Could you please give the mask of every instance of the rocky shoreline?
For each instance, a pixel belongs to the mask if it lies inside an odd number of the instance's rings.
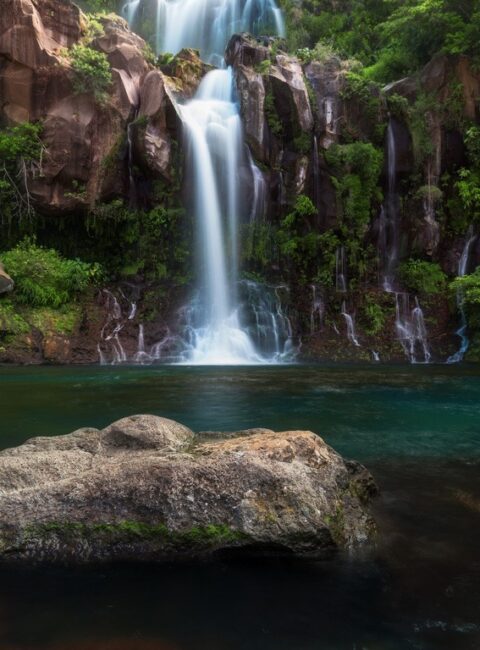
[[[64,436],[33,438],[19,447],[0,451],[0,561],[84,563],[114,561],[157,561],[235,553],[325,558],[340,550],[351,550],[371,542],[375,535],[375,524],[368,510],[368,503],[376,492],[374,480],[365,468],[356,462],[345,460],[314,433],[306,431],[274,432],[263,428],[231,433],[195,433],[179,423],[155,416],[139,415],[122,419],[101,430],[85,428]]]

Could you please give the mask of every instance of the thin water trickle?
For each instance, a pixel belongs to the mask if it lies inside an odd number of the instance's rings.
[[[464,295],[461,290],[457,290],[456,297],[457,305],[460,315],[460,326],[456,333],[460,338],[461,343],[458,351],[447,359],[447,364],[458,363],[462,361],[469,347],[469,339],[467,335],[468,322],[464,305]],[[471,225],[465,239],[465,244],[459,260],[458,271],[457,270],[458,277],[463,277],[467,274],[471,248],[478,237],[474,232]]]
[[[408,293],[395,293],[396,311],[395,326],[397,337],[407,358],[412,364],[421,363],[429,363],[431,359],[431,355],[428,342],[428,335],[423,312],[417,297],[415,300],[414,307],[410,311],[410,297]],[[419,358],[419,353],[423,358]]]
[[[355,329],[355,325],[354,320],[352,315],[348,313],[346,309],[346,305],[345,301],[343,301],[341,310],[341,314],[344,318],[346,322],[347,330],[347,336],[348,340],[352,342],[356,347],[361,347],[356,335]]]
[[[382,266],[382,286],[385,291],[394,292],[396,270],[398,262],[400,233],[399,212],[399,201],[397,191],[397,158],[395,133],[392,120],[389,120],[387,131],[387,159],[388,183],[385,204],[381,207],[378,245],[380,258]]]
[[[339,246],[336,251],[336,291],[343,293],[347,292],[347,284],[346,261],[345,246]]]

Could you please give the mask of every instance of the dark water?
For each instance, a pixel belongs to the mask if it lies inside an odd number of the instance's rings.
[[[156,413],[179,420],[197,430],[246,428],[252,426],[314,429],[342,454],[362,460],[374,474],[383,492],[374,507],[381,532],[377,547],[354,558],[341,557],[331,562],[254,562],[151,566],[120,566],[83,569],[0,569],[0,649],[111,650],[357,650],[425,649],[472,650],[480,649],[480,367],[327,366],[232,369],[147,368],[0,368],[0,448],[20,443],[30,436],[66,433],[80,426],[103,426],[117,418],[139,412]]]

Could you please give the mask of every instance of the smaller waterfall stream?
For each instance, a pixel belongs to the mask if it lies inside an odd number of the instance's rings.
[[[428,344],[428,338],[424,315],[417,297],[413,309],[410,311],[410,297],[408,293],[396,293],[396,311],[395,326],[398,339],[408,359],[412,363],[429,363],[431,359],[431,355]],[[423,356],[423,361],[418,361],[418,354],[419,350]]]
[[[347,292],[346,258],[344,246],[339,246],[336,251],[336,291],[343,293]]]
[[[397,190],[397,166],[396,162],[397,158],[395,135],[392,120],[389,120],[387,131],[387,159],[388,181],[385,205],[382,207],[380,217],[379,247],[383,268],[383,272],[382,285],[385,291],[392,292],[395,282],[395,276],[399,252],[399,210]]]
[[[312,299],[310,315],[310,333],[313,334],[317,331],[322,328],[325,311],[325,304],[323,299],[316,285],[311,285],[312,293]]]
[[[356,336],[354,320],[352,315],[348,313],[346,309],[346,304],[343,300],[341,311],[341,315],[345,318],[347,329],[347,338],[357,347],[361,347],[361,346]]]
[[[469,347],[469,340],[467,336],[467,330],[468,326],[465,308],[463,302],[464,298],[462,290],[458,290],[456,296],[457,306],[460,313],[460,326],[456,333],[460,338],[461,343],[458,351],[447,359],[448,364],[458,363],[462,361]],[[458,277],[463,277],[467,274],[471,248],[477,238],[473,231],[473,227],[471,225],[466,236],[464,248],[460,257],[457,271]]]

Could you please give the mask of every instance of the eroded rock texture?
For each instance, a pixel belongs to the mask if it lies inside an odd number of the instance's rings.
[[[274,432],[263,428],[229,434],[195,434],[183,425],[160,417],[139,415],[123,419],[101,430],[84,428],[65,436],[31,439],[22,446],[0,452],[0,559],[7,560],[89,561],[121,559],[142,560],[207,554],[228,548],[324,557],[337,549],[352,549],[367,542],[374,532],[374,524],[365,506],[375,491],[373,479],[361,464],[345,461],[316,434],[306,431]]]

